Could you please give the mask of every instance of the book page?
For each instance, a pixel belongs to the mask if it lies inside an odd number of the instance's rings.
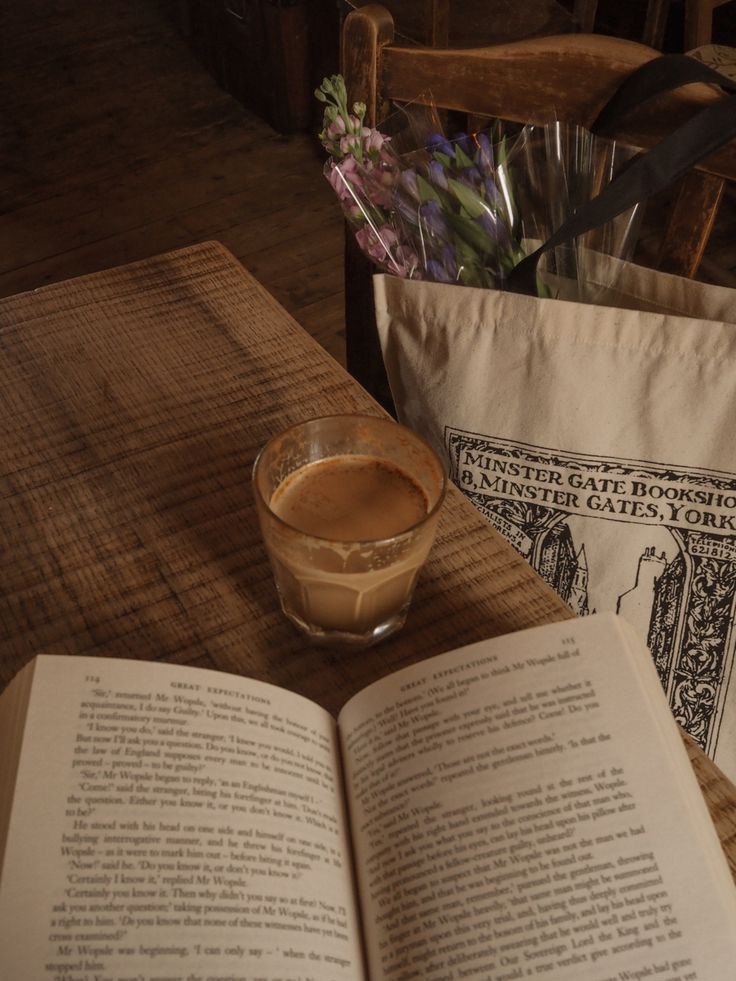
[[[587,981],[720,981],[732,977],[736,955],[736,892],[714,829],[649,656],[617,618],[609,615],[565,622],[481,643],[417,664],[375,684],[350,700],[339,717],[371,980],[420,977],[429,981],[544,978]]]
[[[345,820],[334,719],[308,700],[266,684],[211,671],[100,658],[42,657],[37,660],[0,887],[0,947],[4,977],[18,981],[300,981],[362,979],[363,968]]]
[[[4,850],[10,818],[17,773],[18,762],[30,696],[35,662],[31,662],[15,678],[4,694],[2,704],[3,710],[0,716],[0,878],[4,861]]]

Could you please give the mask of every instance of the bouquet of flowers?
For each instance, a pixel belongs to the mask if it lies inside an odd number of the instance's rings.
[[[511,270],[553,232],[572,210],[595,193],[601,179],[600,148],[614,146],[580,128],[553,122],[544,127],[524,126],[511,131],[497,120],[482,132],[448,136],[428,129],[419,146],[407,153],[398,153],[392,137],[364,124],[366,106],[358,102],[350,106],[342,76],[327,77],[314,94],[325,106],[321,142],[330,155],[324,170],[361,249],[381,271],[407,278],[502,289]],[[605,251],[623,258],[633,248],[635,224],[629,212],[606,233]],[[581,264],[581,243],[553,251],[548,261],[548,272],[576,280]],[[551,295],[540,276],[537,287],[539,295]],[[614,170],[614,153],[610,148],[608,168]],[[621,162],[618,150],[615,167]]]

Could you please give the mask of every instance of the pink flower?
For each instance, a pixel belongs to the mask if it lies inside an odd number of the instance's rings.
[[[384,147],[384,145],[390,141],[390,137],[386,136],[379,131],[368,127],[362,127],[363,151],[370,155],[376,155],[380,154]]]
[[[370,225],[366,225],[356,232],[356,239],[361,249],[370,259],[379,264],[384,263],[398,242],[398,237],[393,229],[388,224],[374,230]]]
[[[369,159],[363,166],[362,170],[365,180],[365,193],[373,204],[383,208],[392,208],[394,203],[394,193],[398,180],[398,172],[392,161],[390,166],[381,161],[373,162]]]
[[[327,138],[332,141],[337,141],[346,131],[346,125],[344,119],[340,116],[338,116],[326,127],[325,134]]]
[[[329,169],[328,178],[330,184],[342,202],[349,202],[354,200],[354,194],[362,192],[363,188],[363,178],[359,170],[355,157],[349,156],[338,164],[333,162]]]
[[[410,278],[416,275],[419,264],[418,258],[412,250],[400,243],[398,236],[394,229],[388,225],[383,225],[376,229],[367,225],[356,232],[356,239],[362,251],[375,263],[384,267],[390,272],[403,278]]]
[[[375,171],[371,171],[367,176],[365,187],[365,192],[372,204],[387,209],[392,207],[393,203],[393,180],[386,181],[385,177],[382,173]]]
[[[349,133],[341,137],[339,141],[339,149],[341,154],[346,157],[359,155],[361,149],[359,136],[353,133]]]
[[[392,256],[391,272],[400,277],[405,278],[422,279],[418,255],[414,251],[407,246],[403,245],[399,245]]]

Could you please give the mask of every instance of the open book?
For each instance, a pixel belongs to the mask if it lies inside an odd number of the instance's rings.
[[[411,666],[370,686],[346,703],[337,721],[305,698],[260,682],[194,668],[100,658],[39,656],[20,673],[0,698],[0,975],[10,981],[338,981],[345,979],[584,979],[588,981],[722,981],[733,978],[736,959],[736,893],[716,834],[648,654],[623,622],[609,614],[546,626],[469,646]]]

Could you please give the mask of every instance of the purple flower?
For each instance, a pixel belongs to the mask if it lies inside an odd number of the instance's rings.
[[[489,178],[493,176],[494,160],[493,148],[488,136],[484,133],[476,134],[476,138],[477,151],[475,156],[475,160],[481,172],[484,176]]]
[[[438,282],[449,283],[457,282],[458,270],[455,250],[451,244],[447,243],[442,248],[439,259],[434,258],[428,259],[426,265],[428,274],[431,280]]]
[[[448,243],[446,243],[442,250],[442,261],[444,266],[454,281],[457,277],[458,273],[456,253],[454,247]]]
[[[419,210],[422,225],[433,235],[443,240],[450,238],[450,233],[441,207],[437,201],[431,200],[421,205]]]
[[[401,186],[415,201],[419,201],[420,199],[417,183],[417,177],[416,172],[412,169],[408,169],[401,172],[399,180]]]
[[[454,278],[440,261],[433,259],[428,259],[426,265],[427,273],[431,281],[442,283],[450,283],[454,282]]]
[[[325,79],[315,95],[325,104],[323,130],[320,136],[332,158],[324,169],[364,254],[386,272],[406,278],[429,278],[440,282],[487,283],[490,265],[505,268],[514,257],[510,196],[505,189],[503,168],[494,171],[494,147],[488,134],[458,134],[451,141],[440,133],[433,133],[426,141],[428,156],[419,169],[396,154],[389,137],[363,123],[367,108],[361,103],[349,104],[342,76]]]
[[[450,157],[454,157],[454,150],[450,142],[440,133],[434,133],[427,137],[425,144],[427,150],[431,153],[440,152]]]
[[[468,167],[461,170],[457,176],[457,179],[463,184],[472,190],[478,193],[481,188],[481,176],[476,167]]]
[[[467,133],[460,132],[453,135],[453,143],[460,147],[461,149],[467,156],[472,158],[475,152],[476,148],[472,139]]]
[[[445,190],[448,188],[446,172],[442,164],[436,160],[432,160],[428,165],[428,177],[431,183]]]
[[[494,180],[490,178],[486,178],[483,183],[483,186],[485,190],[486,201],[495,208],[502,207],[503,205],[503,197]]]
[[[490,208],[486,208],[483,213],[477,219],[479,225],[488,236],[491,241],[489,245],[488,251],[505,251],[511,247],[511,241],[508,229],[505,223]]]

